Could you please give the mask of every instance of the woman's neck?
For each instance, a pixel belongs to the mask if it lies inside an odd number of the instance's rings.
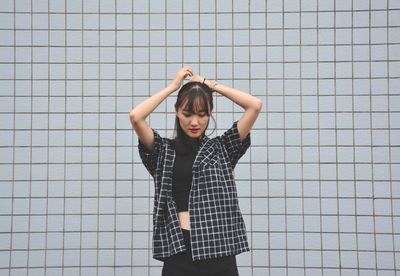
[[[192,138],[188,136],[185,134],[184,133],[181,137],[181,138],[176,137],[175,140],[175,146],[178,151],[184,153],[197,152],[199,148],[200,144],[201,138]]]

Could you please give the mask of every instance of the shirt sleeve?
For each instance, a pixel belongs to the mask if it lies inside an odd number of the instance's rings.
[[[231,128],[226,131],[221,137],[221,140],[228,154],[232,167],[233,168],[234,168],[239,160],[245,153],[250,146],[251,142],[250,136],[250,132],[241,142],[237,126],[237,122],[234,122],[234,123]]]
[[[158,132],[153,129],[154,139],[154,147],[153,151],[151,151],[145,147],[141,140],[139,139],[138,147],[139,151],[139,154],[141,158],[142,162],[150,174],[153,176],[156,169],[158,159],[160,155],[163,143],[163,139],[161,137],[158,133]]]

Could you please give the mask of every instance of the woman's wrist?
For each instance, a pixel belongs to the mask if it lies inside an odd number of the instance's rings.
[[[178,81],[175,79],[171,81],[170,82],[166,88],[171,91],[171,93],[176,91],[177,90],[181,87],[182,83],[181,81]]]

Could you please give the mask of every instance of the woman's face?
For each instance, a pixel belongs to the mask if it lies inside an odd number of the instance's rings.
[[[191,138],[200,138],[205,131],[208,125],[209,120],[208,111],[199,109],[189,110],[184,102],[184,104],[178,108],[176,112],[176,116],[178,117],[180,126],[186,135]]]

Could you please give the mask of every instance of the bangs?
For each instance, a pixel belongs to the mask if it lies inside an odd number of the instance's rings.
[[[210,116],[210,111],[211,107],[209,106],[209,102],[205,93],[203,93],[196,91],[192,91],[191,93],[187,93],[180,106],[181,107],[185,110],[194,113],[198,113],[203,112]]]

